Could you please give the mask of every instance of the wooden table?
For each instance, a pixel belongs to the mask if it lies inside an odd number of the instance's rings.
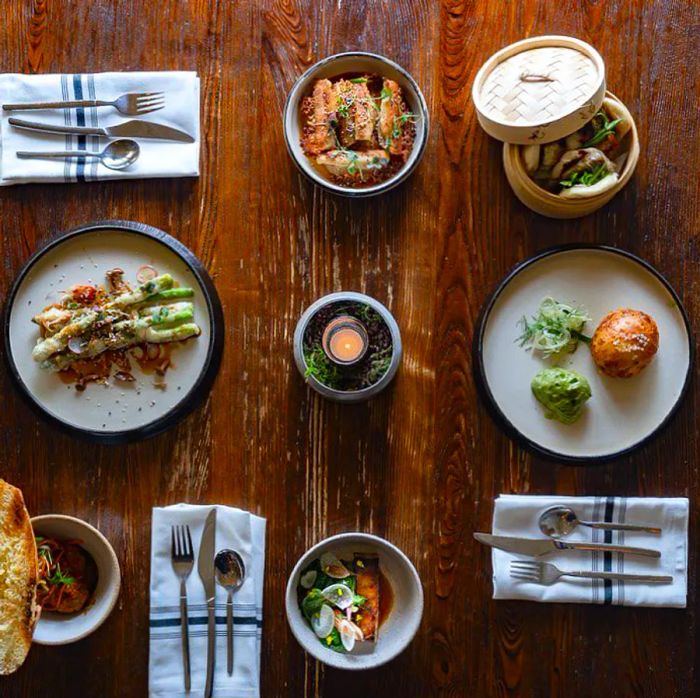
[[[471,342],[475,320],[487,293],[516,262],[548,245],[576,241],[599,241],[629,249],[659,267],[683,298],[693,323],[700,321],[698,42],[699,5],[691,0],[580,3],[456,1],[205,0],[17,1],[5,3],[0,71],[36,72],[165,69],[198,70],[202,80],[202,173],[201,178],[95,184],[10,187],[0,191],[3,296],[28,255],[58,232],[94,220],[114,217],[142,221],[168,230],[195,251],[214,276],[226,313],[228,346],[211,398],[178,427],[149,441],[125,447],[92,447],[47,427],[23,403],[2,367],[0,433],[4,447],[0,475],[23,489],[31,513],[72,513],[98,526],[114,544],[124,572],[121,598],[109,621],[87,640],[61,648],[35,647],[22,671],[0,682],[2,696],[141,696],[147,693],[150,507],[182,501],[236,504],[268,518],[262,684],[265,698],[308,696],[692,696],[700,691],[695,552],[691,549],[688,610],[666,610],[492,602],[490,552],[472,541],[472,531],[489,529],[494,496],[504,492],[689,496],[692,503],[691,542],[697,540],[698,473],[697,384],[667,431],[638,453],[604,467],[562,467],[532,456],[501,434],[477,397],[471,370]],[[643,144],[637,173],[625,191],[598,214],[573,222],[547,220],[526,210],[512,195],[501,168],[501,146],[479,129],[469,94],[477,69],[494,50],[522,37],[548,33],[572,34],[595,44],[606,60],[608,83],[635,115]],[[287,156],[280,124],[285,95],[298,75],[321,56],[354,48],[388,54],[413,73],[426,94],[432,119],[429,148],[410,182],[381,198],[359,203],[328,196],[305,181]],[[427,599],[419,635],[403,656],[381,669],[356,676],[330,670],[306,657],[287,629],[282,598],[287,576],[300,553],[323,536],[354,529],[378,533],[401,547],[418,566]],[[293,366],[291,348],[294,325],[303,309],[320,295],[339,289],[363,290],[389,305],[400,325],[405,345],[404,363],[392,388],[371,403],[340,407],[311,394]]]

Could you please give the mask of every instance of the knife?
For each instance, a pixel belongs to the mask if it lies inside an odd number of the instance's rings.
[[[13,117],[9,117],[8,121],[11,125],[20,128],[58,134],[91,135],[97,135],[112,138],[128,137],[172,140],[182,142],[193,143],[194,139],[191,135],[175,128],[151,122],[139,120],[130,120],[112,126],[104,127],[80,126],[64,126],[30,121]]]
[[[556,540],[523,538],[500,536],[477,532],[473,534],[476,540],[482,543],[502,550],[538,557],[561,550],[603,551],[632,554],[649,557],[658,558],[662,555],[659,550],[600,543],[568,542]]]
[[[215,658],[215,640],[216,636],[215,615],[215,568],[214,564],[215,554],[216,508],[212,508],[206,519],[200,543],[198,558],[198,572],[204,588],[207,600],[208,624],[207,662],[205,692],[205,698],[211,698],[213,690],[213,685]]]

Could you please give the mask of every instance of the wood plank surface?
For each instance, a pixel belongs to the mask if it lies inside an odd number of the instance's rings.
[[[268,519],[262,671],[265,698],[297,697],[688,696],[700,695],[700,648],[695,568],[700,496],[697,380],[669,429],[641,451],[603,467],[574,468],[535,458],[501,434],[478,399],[472,375],[471,342],[477,315],[488,293],[516,262],[552,244],[581,241],[613,244],[639,254],[665,274],[684,300],[694,327],[700,322],[699,109],[700,5],[693,0],[534,1],[431,0],[88,0],[9,0],[4,3],[0,72],[79,72],[174,69],[197,70],[202,80],[202,174],[199,179],[18,186],[0,190],[1,298],[30,254],[59,232],[97,219],[120,218],[142,221],[170,232],[193,250],[212,273],[224,306],[228,341],[221,370],[209,400],[176,428],[147,442],[121,447],[87,446],[45,425],[22,401],[1,364],[0,476],[22,488],[31,513],[69,513],[96,524],[113,543],[123,569],[123,588],[117,607],[106,624],[86,640],[60,648],[36,647],[18,674],[0,681],[2,697],[134,697],[147,695],[150,507],[182,501],[224,503],[246,508]],[[606,60],[608,84],[635,115],[642,149],[636,174],[623,193],[598,213],[577,221],[550,221],[527,210],[513,197],[502,171],[500,144],[486,136],[476,121],[470,93],[475,72],[496,49],[528,35],[570,34],[594,44]],[[692,504],[688,610],[605,608],[491,601],[490,553],[472,540],[472,530],[489,530],[495,495],[508,492],[688,496]],[[305,180],[287,156],[280,122],[286,94],[301,71],[327,54],[352,49],[372,50],[395,59],[414,75],[426,95],[432,121],[428,150],[410,181],[380,198],[354,202],[325,194]],[[298,557],[322,536],[357,529],[388,537],[414,561],[424,582],[426,606],[420,632],[406,653],[383,668],[358,675],[330,670],[304,655],[286,626],[283,599],[287,576]],[[296,320],[307,305],[324,293],[340,289],[365,291],[388,305],[400,324],[406,351],[393,387],[366,405],[340,406],[323,400],[308,389],[293,366],[291,347]]]

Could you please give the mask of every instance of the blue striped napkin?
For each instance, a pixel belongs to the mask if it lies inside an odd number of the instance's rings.
[[[78,182],[113,179],[199,176],[200,131],[199,124],[200,82],[195,72],[177,71],[81,74],[46,74],[38,75],[0,74],[0,103],[63,101],[89,99],[112,100],[128,92],[165,92],[165,105],[163,109],[136,117],[123,115],[111,107],[60,109],[10,112],[0,111],[0,185],[34,182]],[[116,171],[105,168],[96,159],[74,158],[67,160],[24,160],[16,157],[16,151],[49,150],[55,151],[74,150],[101,151],[109,141],[105,137],[49,134],[12,127],[7,121],[12,116],[28,120],[60,125],[85,126],[110,126],[134,119],[162,123],[187,132],[195,138],[195,143],[180,143],[136,138],[141,148],[139,159],[126,170]]]
[[[586,603],[635,606],[685,607],[687,600],[688,534],[689,502],[687,498],[582,497],[501,495],[495,501],[492,534],[533,538],[546,538],[539,529],[538,520],[542,511],[554,505],[564,505],[572,508],[580,520],[647,524],[663,528],[660,536],[641,532],[625,531],[606,531],[579,526],[566,538],[567,542],[600,542],[661,550],[661,559],[606,552],[559,551],[537,559],[554,564],[562,570],[608,571],[637,574],[670,575],[674,579],[672,584],[649,584],[620,581],[561,578],[550,587],[510,578],[510,561],[518,559],[533,559],[493,548],[492,554],[494,598],[530,600],[544,602]]]
[[[197,556],[205,519],[213,506],[177,505],[153,509],[151,553],[149,685],[149,698],[170,698],[203,696],[205,683],[207,651],[207,611],[205,593],[197,571]],[[226,662],[226,591],[217,585],[216,594],[216,623],[217,627],[214,693],[218,698],[260,698],[260,659],[266,520],[236,508],[217,505],[217,519],[215,549],[229,548],[240,552],[246,568],[246,578],[243,586],[234,596],[234,674],[228,677]],[[194,547],[195,563],[187,583],[192,690],[188,693],[184,691],[179,604],[179,581],[171,567],[171,524],[189,524]]]

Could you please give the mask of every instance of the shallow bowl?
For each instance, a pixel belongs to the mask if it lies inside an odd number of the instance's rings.
[[[107,618],[116,604],[120,588],[120,570],[118,560],[112,547],[105,537],[95,528],[86,522],[71,516],[51,514],[34,517],[31,521],[35,534],[68,540],[73,539],[81,541],[80,546],[90,554],[96,563],[98,574],[97,584],[92,601],[83,612],[65,615],[52,612],[42,612],[34,632],[33,642],[44,645],[61,645],[75,642],[94,632]]]
[[[397,186],[411,174],[422,157],[427,142],[429,127],[429,117],[426,101],[417,83],[409,73],[396,63],[381,55],[365,52],[347,52],[330,56],[316,63],[298,78],[287,98],[283,118],[285,139],[289,153],[299,169],[316,184],[333,193],[351,197],[368,197],[383,193]],[[300,144],[301,138],[300,107],[302,100],[310,91],[315,80],[333,77],[352,72],[375,73],[396,81],[402,89],[408,109],[419,117],[416,126],[416,136],[412,151],[404,166],[391,178],[370,187],[354,188],[335,184],[317,171],[303,151]]]
[[[287,619],[293,635],[305,650],[316,659],[332,667],[351,670],[363,670],[378,667],[395,658],[408,646],[419,628],[423,611],[423,590],[417,571],[406,555],[394,545],[378,536],[357,532],[336,535],[323,540],[312,547],[299,559],[288,580],[285,599]],[[393,608],[381,625],[377,642],[359,643],[368,647],[348,653],[339,653],[322,645],[301,613],[298,602],[297,591],[302,571],[325,552],[332,552],[341,558],[357,553],[373,553],[378,555],[381,571],[391,585],[394,597]]]

